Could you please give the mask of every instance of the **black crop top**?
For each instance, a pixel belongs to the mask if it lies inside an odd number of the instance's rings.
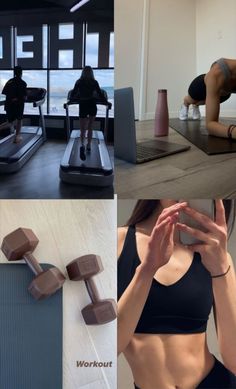
[[[200,254],[194,252],[194,257],[190,266],[186,273],[176,282],[168,286],[163,285],[154,278],[144,307],[140,318],[134,333],[169,334],[185,334],[205,332],[209,315],[213,304],[213,299],[212,280],[210,274],[201,262]],[[130,226],[127,232],[122,252],[118,261],[118,299],[119,299],[131,281],[135,273],[136,268],[140,263],[136,245],[135,226]]]

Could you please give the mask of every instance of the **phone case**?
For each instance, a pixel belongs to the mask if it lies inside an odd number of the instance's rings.
[[[188,202],[188,206],[208,216],[213,220],[214,220],[214,200],[206,199],[201,199],[199,200],[183,200]],[[180,212],[180,214],[179,218],[180,222],[189,226],[200,230],[206,232],[206,230],[203,225],[202,225],[196,221],[188,215],[183,212]],[[180,242],[185,245],[189,245],[202,243],[201,241],[193,237],[193,236],[182,231],[180,231]],[[182,199],[181,202],[183,201]]]

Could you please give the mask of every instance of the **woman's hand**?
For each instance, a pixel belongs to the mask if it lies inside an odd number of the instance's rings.
[[[148,241],[146,254],[142,263],[142,266],[147,270],[154,275],[159,268],[167,263],[168,263],[173,252],[174,244],[174,233],[175,225],[178,220],[179,212],[183,210],[187,207],[187,202],[179,203],[172,206],[163,209],[157,220],[156,224]]]
[[[190,216],[204,227],[207,232],[203,232],[197,229],[193,228],[181,223],[177,223],[176,227],[184,232],[188,233],[203,242],[198,244],[188,246],[188,248],[195,252],[199,252],[201,256],[202,262],[206,268],[211,274],[212,276],[224,273],[228,268],[229,264],[227,252],[227,227],[223,202],[222,200],[215,200],[216,206],[216,214],[215,221],[212,220],[207,216],[195,210],[187,207],[183,211]]]

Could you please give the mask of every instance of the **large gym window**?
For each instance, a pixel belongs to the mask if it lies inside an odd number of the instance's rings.
[[[42,87],[47,89],[47,100],[44,106],[44,113],[50,115],[64,115],[65,111],[63,105],[66,101],[68,91],[73,88],[76,81],[79,77],[84,66],[89,65],[93,67],[95,76],[101,87],[107,91],[109,101],[113,104],[112,110],[110,112],[110,117],[114,116],[114,33],[109,30],[109,26],[73,23],[59,23],[59,24],[30,27],[12,27],[0,29],[0,93],[9,78],[13,76],[11,68],[16,64],[22,66],[23,70],[23,78],[29,87]],[[38,114],[37,110],[33,109],[32,105],[26,104],[25,109],[25,113]],[[98,106],[98,115],[100,117],[105,115],[105,108]],[[78,116],[78,107],[71,107],[71,113]],[[0,99],[3,100],[4,96],[0,94]],[[3,113],[3,108],[1,105],[0,112]]]
[[[86,57],[85,64],[94,67],[98,67],[98,46],[99,42],[98,37],[99,39],[98,34],[87,34],[86,39]]]

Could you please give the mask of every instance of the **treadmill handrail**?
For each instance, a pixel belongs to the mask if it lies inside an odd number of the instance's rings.
[[[46,94],[45,97],[43,99],[36,102],[33,102],[33,107],[38,107],[44,104],[44,103],[46,99]]]
[[[33,104],[34,107],[38,107],[42,105],[45,101],[46,100],[46,96],[47,92],[45,88],[38,88],[34,87],[30,87],[26,89],[26,90],[39,89],[43,91],[43,98],[39,100],[34,101],[28,100],[27,99],[27,95],[25,101],[23,102],[29,104]],[[0,102],[0,106],[5,105],[6,101],[7,100],[1,100]]]
[[[102,105],[107,106],[110,110],[112,106],[112,104],[108,101],[104,101],[95,99],[96,106],[97,105]],[[80,104],[80,100],[78,99],[76,100],[67,100],[66,104],[65,102],[64,105],[64,109],[70,105],[76,105]],[[85,101],[87,100],[83,100],[81,101]]]
[[[112,105],[108,100],[107,98],[107,94],[106,90],[102,89],[101,90],[104,95],[104,98],[99,98],[99,96],[97,95],[98,97],[93,97],[93,98],[95,101],[96,105],[103,105],[107,107],[109,109],[111,109]],[[80,101],[85,101],[88,99],[82,99],[78,98],[71,100],[70,98],[71,92],[74,90],[70,90],[68,93],[68,97],[66,102],[64,105],[64,109],[65,109],[70,105],[76,105],[80,104]]]
[[[34,107],[38,107],[42,105],[45,102],[46,98],[47,92],[45,88],[29,87],[27,89],[28,94],[31,90],[38,90],[42,91],[42,98],[39,99],[41,100],[36,100],[32,99],[32,97],[27,95],[25,102],[25,103],[29,104],[33,104]]]
[[[35,107],[41,106],[45,101],[46,97],[46,95],[43,99],[36,102],[27,101],[26,99],[25,103],[32,104],[33,104],[34,108]],[[0,106],[1,106],[5,105],[6,101],[7,100],[1,100],[0,102]]]
[[[30,87],[26,89],[29,91],[33,89],[35,89],[37,92],[37,89],[42,91],[42,97],[40,100],[32,101],[27,101],[27,98],[25,102],[25,103],[32,104],[33,104],[33,107],[38,107],[39,109],[39,115],[41,123],[42,132],[43,140],[46,141],[46,129],[44,115],[42,110],[42,106],[44,103],[46,99],[47,92],[45,88],[42,88]]]

